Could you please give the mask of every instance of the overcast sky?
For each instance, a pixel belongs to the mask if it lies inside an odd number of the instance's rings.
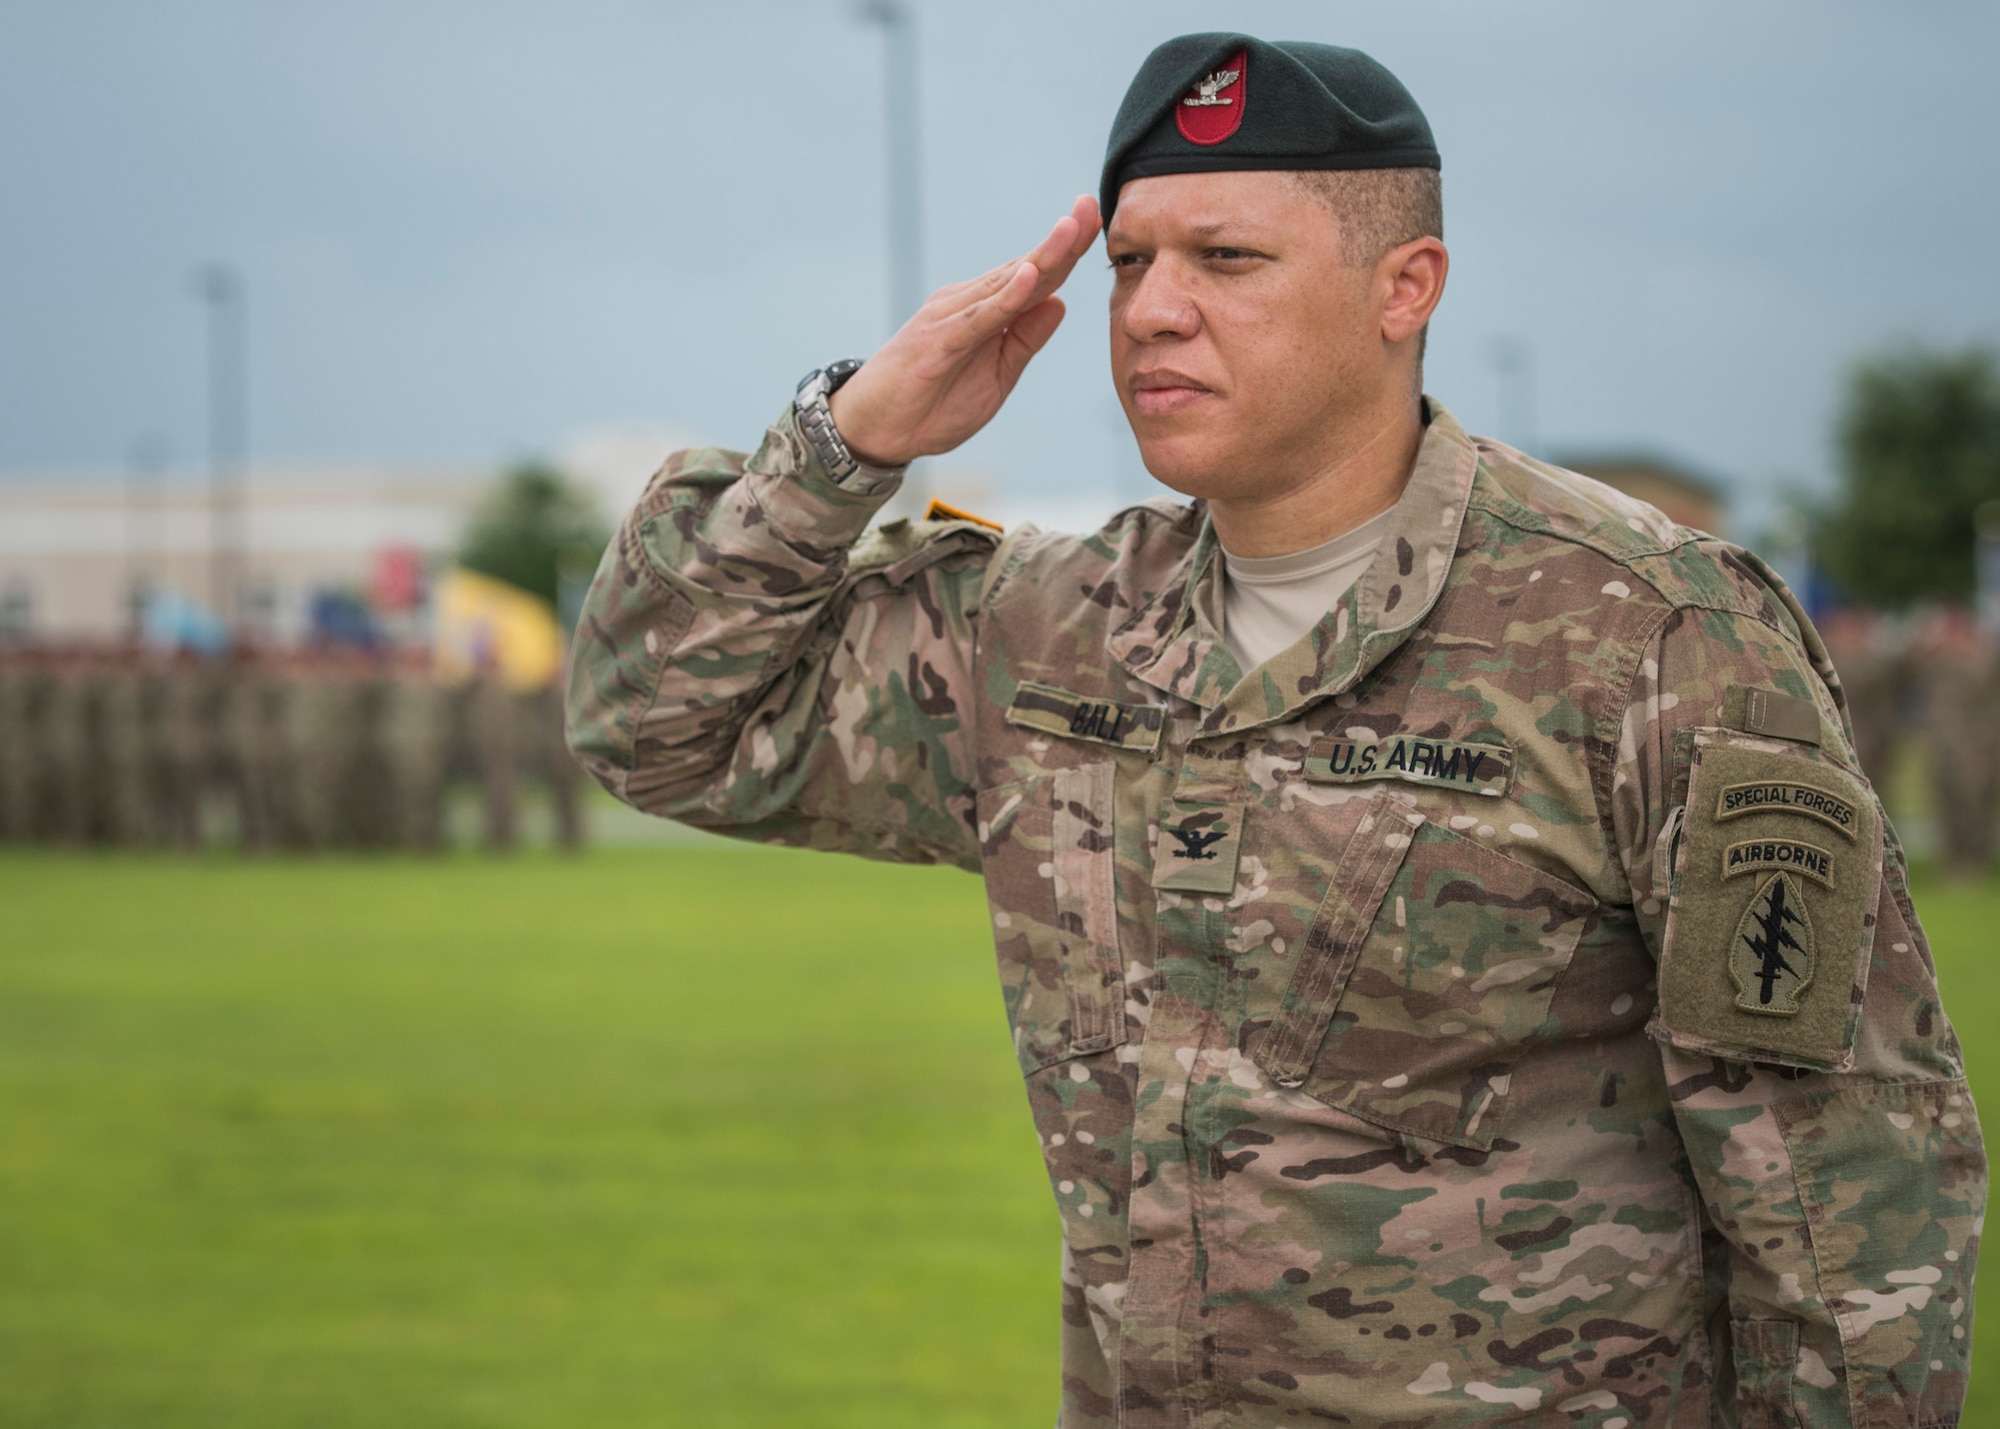
[[[238,264],[249,287],[253,458],[258,464],[485,463],[556,450],[604,427],[659,426],[728,445],[751,445],[805,368],[881,341],[887,322],[881,41],[846,0],[242,3],[0,2],[0,473],[119,466],[148,433],[189,466],[203,459],[202,315],[190,274],[210,258]],[[1381,4],[923,0],[919,5],[926,284],[972,274],[1026,247],[1096,176],[1107,124],[1139,59],[1171,33],[1220,27],[1361,46],[1399,73],[1428,113],[1443,152],[1451,284],[1433,331],[1427,385],[1470,426],[1552,451],[1639,446],[1675,455],[1738,483],[1740,516],[1755,520],[1774,482],[1824,480],[1841,371],[1856,355],[1896,339],[1951,343],[2000,337],[2000,199],[1991,147],[2000,130],[2000,7],[1982,0],[1693,0],[1645,7],[1594,0]],[[959,459],[1008,492],[1140,495],[1143,483],[1107,383],[1103,264],[1092,258],[1071,283],[1071,319],[998,420]],[[1504,400],[1493,353],[1506,336],[1532,353],[1536,398],[1529,428]]]

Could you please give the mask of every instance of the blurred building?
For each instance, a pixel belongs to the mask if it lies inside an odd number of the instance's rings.
[[[0,638],[52,641],[124,640],[144,634],[149,618],[214,619],[211,512],[207,484],[197,477],[79,474],[0,478]],[[442,567],[493,473],[482,470],[333,470],[252,472],[244,501],[241,612],[247,630],[262,639],[290,644],[357,611],[387,612],[390,636],[400,615],[413,621],[427,594],[427,576]]]
[[[1601,451],[1560,454],[1554,464],[1584,474],[1660,509],[1669,518],[1685,526],[1720,535],[1726,520],[1727,495],[1723,483],[1654,453]]]

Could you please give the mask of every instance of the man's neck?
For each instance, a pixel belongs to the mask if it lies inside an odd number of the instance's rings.
[[[1337,453],[1314,462],[1302,478],[1278,492],[1251,498],[1210,500],[1210,516],[1222,546],[1233,555],[1254,558],[1286,555],[1334,540],[1397,503],[1408,480],[1424,433],[1421,406],[1412,402],[1375,415],[1358,427]]]

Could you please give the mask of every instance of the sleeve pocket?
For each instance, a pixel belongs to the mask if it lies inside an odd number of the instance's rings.
[[[1798,1352],[1798,1327],[1795,1322],[1778,1320],[1733,1320],[1731,1326],[1737,1382],[1736,1403],[1738,1429],[1800,1429],[1792,1401],[1792,1387]]]
[[[982,791],[978,797],[979,833],[1002,981],[1020,1063],[1025,1075],[1070,1058],[1105,1051],[1126,1042],[1124,966],[1120,947],[1115,888],[1114,767],[1108,760]]]
[[[1972,1313],[1972,1278],[1985,1202],[1986,1168],[1972,1098],[1963,1080],[1905,1084],[1864,1084],[1781,1102],[1773,1109],[1789,1150],[1821,1295],[1838,1328],[1849,1413],[1855,1425],[1925,1425],[1946,1423],[1966,1392]]]

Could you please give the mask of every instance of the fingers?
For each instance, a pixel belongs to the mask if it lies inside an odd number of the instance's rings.
[[[1060,297],[1050,296],[1032,305],[1018,315],[1005,331],[996,353],[1002,393],[1010,393],[1028,364],[1050,340],[1065,316],[1065,305]]]
[[[946,350],[962,354],[999,334],[1036,300],[1041,277],[1039,269],[1030,261],[1023,259],[1016,262],[998,289],[948,315],[950,325],[944,330]]]
[[[1029,257],[1039,270],[1040,277],[1030,302],[1037,301],[1060,288],[1083,255],[1090,250],[1098,231],[1097,202],[1087,194],[1079,197],[1069,214],[1057,222],[1049,235]]]
[[[964,311],[1006,289],[1010,280],[1018,276],[1022,262],[1033,264],[1041,280],[1039,297],[1055,290],[1095,239],[1099,224],[1096,200],[1087,194],[1078,198],[1069,213],[1057,221],[1047,236],[1023,258],[1008,261],[972,279],[939,288],[926,305],[943,317]]]
[[[997,269],[980,282],[984,292],[966,294],[970,300],[957,310],[958,341],[952,345],[959,350],[990,338],[1060,288],[1096,236],[1098,226],[1096,201],[1086,194],[1079,197],[1069,213],[1059,219],[1039,245],[1010,269]]]
[[[1013,340],[1013,352],[1019,352],[1018,362],[1022,366],[1045,346],[1057,329],[1065,316],[1066,306],[1060,297],[1050,296],[1021,313],[1008,327],[1008,335]]]
[[[1051,290],[1060,284],[1083,254],[1088,251],[1097,233],[1096,203],[1094,199],[1082,195],[1073,206],[1071,212],[1058,221],[1044,240],[1028,257],[1042,273]]]

